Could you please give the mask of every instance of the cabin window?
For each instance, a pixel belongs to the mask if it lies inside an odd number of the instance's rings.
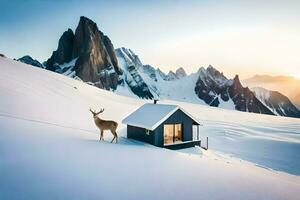
[[[164,144],[170,144],[183,141],[182,140],[182,124],[165,124],[164,127]]]

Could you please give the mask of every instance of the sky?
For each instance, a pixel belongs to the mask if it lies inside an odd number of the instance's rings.
[[[248,78],[256,74],[283,75],[289,75],[300,78],[300,1],[257,1],[187,0],[114,0],[108,1],[68,0],[0,0],[0,52],[11,58],[18,58],[28,54],[40,61],[46,61],[51,55],[52,51],[56,50],[59,39],[63,32],[69,28],[76,29],[80,16],[86,16],[96,22],[100,30],[110,37],[115,47],[124,47],[132,49],[139,56],[143,63],[158,67],[166,72],[182,67],[189,73],[197,71],[201,66],[207,67],[209,63],[229,77],[239,74],[241,78]]]

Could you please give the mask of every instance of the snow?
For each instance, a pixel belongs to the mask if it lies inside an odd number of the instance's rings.
[[[76,62],[78,58],[79,57],[73,59],[69,62],[65,63],[61,64],[62,65],[57,64],[61,69],[68,68],[75,66]]]
[[[231,110],[235,110],[235,105],[232,99],[230,97],[228,101],[223,101],[220,94],[219,96],[218,96],[218,97],[220,104],[219,103],[219,108],[227,109]]]
[[[198,79],[199,75],[198,73],[194,73],[182,78],[171,81],[166,81],[161,78],[162,77],[158,75],[157,81],[158,91],[160,91],[159,95],[160,99],[169,100],[173,100],[177,101],[195,103],[205,105],[205,102],[199,98],[197,96],[195,92],[195,88],[194,88]],[[177,91],[180,90],[180,92]]]
[[[262,102],[264,106],[271,110],[275,115],[280,116],[281,114],[277,112],[277,111],[274,107],[267,104],[268,101],[271,101],[269,100],[270,98],[270,91],[264,88],[260,87],[254,87],[250,89],[252,90],[250,91],[253,91],[256,97],[257,98]],[[282,107],[281,108],[279,104],[279,109],[282,111],[280,112],[285,114],[284,108],[283,110]]]
[[[76,74],[74,70],[74,67],[78,58],[75,58],[70,61],[66,63],[60,64],[60,65],[56,63],[57,68],[58,67],[57,71],[67,76],[71,77],[75,77]]]
[[[251,88],[251,91],[255,92],[256,97],[260,98],[258,99],[263,99],[268,100],[270,98],[270,94],[269,90],[265,89],[261,87],[255,87]]]
[[[200,124],[197,119],[196,119],[181,108],[178,105],[160,104],[146,103],[128,116],[123,120],[122,119],[122,123],[134,126],[145,128],[152,131],[155,129],[163,122],[175,112],[179,109],[194,120],[195,121]]]
[[[182,78],[170,81],[171,80],[164,80],[167,78],[162,76],[162,72],[159,69],[155,70],[155,75],[156,79],[151,78],[152,74],[152,70],[147,71],[138,58],[132,51],[125,48],[121,48],[116,51],[119,64],[120,68],[125,72],[125,78],[130,85],[134,86],[135,82],[132,76],[128,71],[128,65],[134,65],[133,57],[138,60],[136,64],[134,73],[140,75],[136,77],[141,77],[140,82],[145,82],[154,97],[155,98],[173,100],[180,101],[184,101],[194,103],[205,104],[205,102],[198,98],[194,90],[195,85],[199,75],[199,73],[195,73],[188,76],[182,77]],[[116,94],[124,95],[124,91],[127,91],[129,86],[125,82],[124,86],[117,86]],[[125,92],[125,96],[138,97],[132,93]],[[178,90],[182,91],[179,94]]]
[[[269,169],[281,165],[287,168],[293,167],[295,174],[299,174],[300,119],[278,117],[220,109],[196,104],[173,101],[160,101],[160,103],[177,104],[205,123],[200,132],[202,137],[209,136],[209,151],[196,148],[174,151],[154,147],[137,141],[126,139],[126,127],[120,121],[138,108],[149,101],[126,97],[109,92],[59,74],[4,58],[0,58],[1,75],[0,80],[0,199],[191,199],[299,199],[300,177]],[[116,120],[119,124],[118,134],[121,136],[119,145],[107,142],[113,137],[108,131],[104,133],[105,142],[99,142],[99,132],[94,124],[92,115],[87,109],[106,109],[99,117]],[[238,156],[256,163],[240,160]],[[260,143],[270,145],[260,147]],[[253,143],[257,146],[246,146]]]
[[[155,104],[147,103],[142,106],[125,118],[121,123],[144,128],[145,128],[149,130],[154,130],[160,123],[166,119],[171,115],[177,110],[178,110],[178,106],[174,105]]]

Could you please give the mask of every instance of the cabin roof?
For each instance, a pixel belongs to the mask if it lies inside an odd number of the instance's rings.
[[[128,116],[124,119],[123,119],[122,123],[138,127],[145,128],[152,131],[155,129],[168,118],[179,109],[183,112],[193,120],[195,124],[200,124],[198,120],[185,111],[177,105],[159,104],[146,103]]]

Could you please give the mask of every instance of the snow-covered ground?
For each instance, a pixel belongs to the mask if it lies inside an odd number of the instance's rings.
[[[295,199],[299,198],[300,178],[297,176],[256,166],[256,164],[300,175],[299,153],[300,137],[300,120],[296,119],[254,114],[209,107],[202,105],[171,101],[159,102],[178,104],[205,124],[201,129],[202,138],[209,136],[209,151],[204,151],[197,148],[175,151],[158,148],[139,142],[126,139],[126,128],[121,122],[126,116],[148,101],[118,95],[108,91],[98,89],[82,82],[54,73],[4,58],[0,58],[0,188],[0,199],[192,199]],[[98,142],[99,135],[88,108],[96,109],[105,108],[102,118],[116,120],[120,125],[118,132],[121,137],[119,144],[112,144],[108,142],[112,137],[109,132],[105,132],[105,142]],[[252,162],[244,161],[237,158],[243,158]]]

